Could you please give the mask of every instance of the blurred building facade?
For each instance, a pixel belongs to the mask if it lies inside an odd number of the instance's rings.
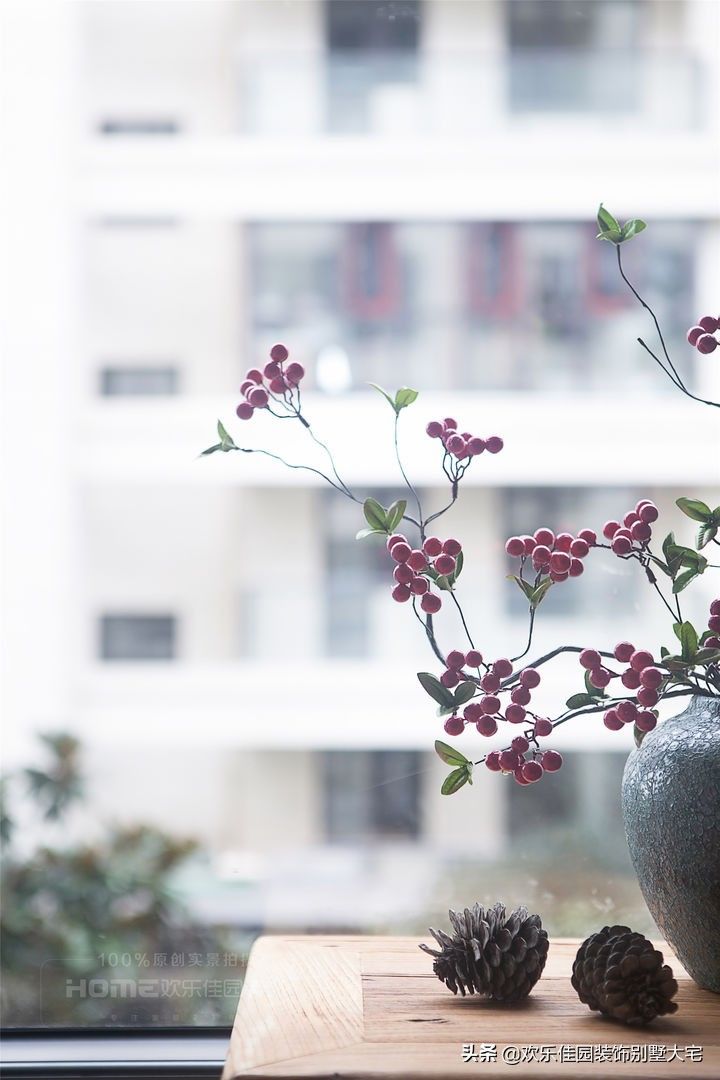
[[[451,414],[479,435],[502,434],[507,449],[474,462],[442,533],[460,536],[468,553],[460,591],[483,653],[509,656],[522,650],[528,617],[506,577],[505,537],[540,526],[577,529],[625,512],[641,494],[656,498],[669,528],[691,535],[672,505],[681,493],[720,503],[714,418],[679,395],[635,342],[653,329],[618,278],[612,249],[595,241],[592,214],[601,199],[619,216],[644,216],[651,228],[627,249],[626,269],[659,311],[671,348],[698,393],[720,398],[719,367],[684,344],[684,329],[711,307],[719,255],[717,5],[699,0],[266,0],[60,4],[44,61],[78,72],[74,93],[52,107],[37,96],[37,140],[59,122],[76,136],[72,157],[56,166],[68,189],[37,215],[23,245],[64,221],[72,263],[64,305],[21,351],[11,388],[33,411],[13,410],[9,432],[24,446],[29,418],[44,444],[22,454],[27,493],[10,534],[15,596],[42,620],[16,637],[8,690],[17,754],[37,727],[68,726],[86,741],[97,813],[152,820],[201,837],[223,877],[254,886],[247,917],[321,924],[331,918],[300,886],[311,852],[320,881],[355,880],[337,866],[372,850],[396,875],[406,873],[399,852],[442,853],[493,858],[523,818],[516,806],[528,793],[490,775],[450,800],[437,794],[444,769],[429,750],[442,729],[413,672],[433,665],[411,612],[390,602],[390,567],[371,541],[355,542],[360,510],[304,475],[252,456],[195,457],[214,437],[214,419],[233,421],[242,374],[281,339],[309,371],[305,408],[353,490],[389,501],[402,494],[387,407],[366,385],[415,386],[422,396],[403,417],[403,457],[428,507],[447,500],[436,447],[423,433],[428,420]],[[600,557],[584,579],[557,587],[539,614],[537,653],[562,641],[606,647],[623,638],[659,644],[668,633],[662,612],[637,578]],[[597,829],[598,776],[616,777],[626,741],[587,717],[555,741],[576,760],[570,795],[547,794],[548,807]],[[293,462],[322,463],[308,436],[264,417],[228,424],[242,445],[278,448]],[[576,667],[549,672],[538,701],[549,713],[580,685]],[[39,273],[27,320],[42,318],[44,289],[69,269],[60,255]],[[292,915],[268,885],[282,860],[294,885]],[[361,901],[356,922],[384,918],[388,889]],[[461,645],[460,627],[443,611],[438,631],[449,648]],[[31,15],[15,15],[17,40],[38,33]],[[713,586],[702,581],[695,602],[698,620]],[[11,71],[19,92],[28,92],[29,72]],[[51,168],[52,138],[34,165]],[[51,554],[31,538],[52,534]],[[464,750],[487,749],[467,735]]]

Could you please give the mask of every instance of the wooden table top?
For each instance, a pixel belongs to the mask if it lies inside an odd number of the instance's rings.
[[[646,1028],[630,1028],[593,1013],[579,1001],[568,979],[579,941],[552,939],[545,971],[528,1000],[520,1005],[502,1006],[474,998],[457,998],[433,975],[431,958],[418,949],[419,942],[430,938],[277,936],[258,938],[252,950],[222,1080],[246,1077],[302,1078],[362,1078],[541,1077],[577,1078],[680,1077],[720,1078],[720,996],[696,987],[665,944],[659,944],[679,983],[677,1014],[659,1018]],[[480,1060],[462,1058],[475,1052]]]

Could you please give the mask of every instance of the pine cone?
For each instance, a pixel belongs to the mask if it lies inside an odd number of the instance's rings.
[[[652,943],[641,934],[631,931],[627,926],[603,927],[603,929],[585,940],[578,951],[573,967],[571,981],[582,1002],[606,1015],[628,1024],[641,1025],[649,1023],[657,1016],[676,1012],[678,1007],[672,999],[678,988],[671,968],[663,963],[663,954],[653,948]]]
[[[519,908],[506,917],[505,905],[498,903],[486,910],[479,903],[461,913],[448,912],[454,936],[430,928],[430,932],[440,947],[440,952],[421,943],[420,948],[434,957],[433,969],[438,978],[454,993],[479,995],[501,1002],[516,1002],[526,997],[540,977],[545,965],[549,943],[539,915],[530,915],[525,907]]]

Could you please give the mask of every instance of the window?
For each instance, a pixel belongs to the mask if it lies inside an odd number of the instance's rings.
[[[419,834],[419,807],[422,754],[412,751],[330,751],[323,754],[323,799],[325,827],[328,839],[338,842],[376,838],[389,839],[416,838]]]
[[[104,367],[100,374],[100,387],[102,396],[159,396],[172,395],[178,392],[178,372],[175,367]]]
[[[176,618],[170,615],[161,615],[116,614],[102,616],[100,622],[100,658],[107,661],[144,661],[173,660],[176,654]]]

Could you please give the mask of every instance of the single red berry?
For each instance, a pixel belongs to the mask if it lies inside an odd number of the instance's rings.
[[[654,690],[657,690],[663,682],[663,673],[657,667],[648,667],[643,669],[640,675],[641,686]]]
[[[631,535],[633,540],[639,543],[646,543],[652,538],[652,530],[649,524],[643,521],[639,521],[631,526]]]
[[[294,385],[298,385],[301,382],[305,375],[305,369],[301,364],[294,362],[288,366],[285,373],[287,381],[288,381]]]
[[[636,690],[640,685],[640,674],[631,668],[628,668],[621,676],[621,681],[627,689]]]
[[[257,384],[249,380],[246,380],[241,384],[240,391],[245,397],[250,390],[255,388]]]
[[[492,668],[493,672],[500,678],[503,679],[509,677],[513,672],[513,666],[510,660],[506,658],[500,658],[493,663]]]
[[[443,544],[442,549],[444,553],[453,557],[457,557],[462,549],[462,545],[457,539],[449,538]]]
[[[392,598],[398,602],[405,602],[409,600],[411,595],[411,592],[407,585],[399,584],[392,590]]]
[[[619,643],[615,646],[614,653],[615,658],[619,661],[625,663],[629,662],[635,650],[634,646],[630,642],[624,641]]]
[[[515,751],[507,749],[499,753],[499,763],[502,770],[510,772],[514,770],[519,765],[519,758]]]
[[[687,340],[691,346],[695,346],[699,338],[705,332],[703,326],[698,325],[689,329],[687,333]]]
[[[444,730],[448,735],[455,736],[462,734],[464,730],[464,722],[461,717],[454,715],[446,718],[444,725]]]
[[[239,403],[236,409],[236,415],[242,420],[248,420],[253,416],[254,410],[253,406],[248,401]]]
[[[626,528],[631,529],[633,525],[640,520],[638,514],[634,511],[629,511],[623,519],[623,524]]]
[[[482,716],[476,723],[477,732],[486,737],[490,737],[496,733],[498,729],[497,721],[491,716]]]
[[[493,695],[487,695],[482,697],[479,703],[483,713],[487,715],[493,715],[498,713],[501,705],[499,698]]]
[[[504,446],[504,441],[498,436],[492,436],[484,442],[489,453],[496,454],[502,450]]]
[[[249,369],[246,374],[246,380],[256,384],[261,384],[263,380],[263,376],[261,371],[257,369]]]
[[[549,575],[550,578],[553,582],[558,583],[562,582],[568,579],[569,575],[569,571],[559,573],[553,570],[550,570]]]
[[[651,524],[658,519],[659,515],[658,508],[653,503],[649,502],[644,505],[639,513],[640,519],[647,524]]]
[[[286,386],[284,379],[281,377],[270,379],[269,388],[273,394],[282,396],[285,392]]]
[[[524,550],[525,555],[531,555],[536,547],[536,542],[533,536],[523,536],[521,539],[523,540]]]
[[[511,742],[511,746],[518,754],[522,755],[529,750],[529,741],[523,736],[515,736]]]
[[[436,571],[443,576],[451,575],[456,570],[456,563],[454,558],[446,554],[442,554],[436,558],[434,565]]]
[[[420,549],[413,549],[407,559],[407,563],[414,571],[419,572],[423,570],[427,567],[427,557]]]
[[[484,452],[487,445],[484,439],[477,437],[472,437],[467,440],[468,451],[471,456],[477,456]]]
[[[429,437],[433,438],[437,438],[441,437],[444,431],[443,425],[437,421],[430,421],[426,427],[426,432]]]
[[[391,552],[395,544],[400,543],[407,544],[407,540],[405,536],[401,534],[392,534],[388,539],[386,543],[387,552]]]
[[[438,612],[442,605],[442,601],[439,596],[431,592],[427,592],[422,598],[420,604],[422,610],[428,614],[434,614]]]
[[[467,444],[463,438],[459,435],[453,434],[448,439],[446,443],[446,447],[449,452],[459,459],[462,459],[467,456]]]
[[[652,708],[660,698],[656,690],[641,686],[636,692],[637,702],[645,708]]]
[[[551,571],[552,571],[556,574],[565,574],[569,572],[571,562],[571,558],[567,553],[560,551],[556,551],[551,555],[550,564]]]
[[[720,327],[720,323],[713,317],[708,315],[703,317],[699,320],[698,325],[701,328],[708,334],[714,334]]]
[[[523,706],[528,705],[531,699],[531,690],[526,686],[520,685],[511,691],[511,701],[516,704]]]
[[[710,636],[705,641],[705,647],[713,649],[720,649],[720,637],[714,636]]]
[[[561,551],[567,553],[571,552],[571,547],[574,541],[572,534],[565,532],[561,532],[555,537],[554,549],[557,551]]]
[[[533,564],[540,568],[548,566],[552,557],[552,553],[549,547],[543,544],[537,544],[533,551],[532,556]]]
[[[399,584],[406,585],[410,585],[414,578],[414,575],[411,569],[405,564],[401,563],[393,570],[393,579]]]
[[[623,724],[634,722],[638,710],[634,702],[628,700],[620,702],[616,707],[615,710]]]
[[[523,772],[523,765],[518,765],[513,771],[513,775],[515,780],[519,785],[524,786],[528,786],[530,782],[524,777]]]
[[[448,417],[444,419],[443,424],[445,432],[457,430],[457,422],[454,418]]]
[[[479,668],[483,661],[482,654],[478,651],[473,649],[468,652],[465,657],[465,663],[467,667],[474,668]]]
[[[280,366],[277,362],[271,361],[263,368],[263,373],[266,380],[270,380],[282,378],[282,371]]]
[[[527,782],[532,783],[536,782],[542,778],[544,770],[542,764],[536,760],[526,762],[522,767],[522,773],[523,777]]]
[[[258,387],[248,393],[248,402],[255,408],[263,408],[268,405],[269,398],[266,390],[260,387]]]
[[[505,550],[508,555],[514,557],[521,557],[524,553],[524,541],[519,537],[510,537],[505,545]]]
[[[594,530],[588,529],[583,529],[578,532],[578,539],[584,540],[590,548],[597,544],[597,535]]]
[[[632,540],[632,535],[629,528],[624,527],[620,527],[613,538],[614,541],[620,538],[624,538],[628,540]]]
[[[485,759],[485,765],[490,771],[497,772],[501,771],[501,766],[499,762],[499,754],[497,751],[493,751],[488,753]]]
[[[589,553],[589,546],[586,540],[579,538],[572,541],[569,551],[572,556],[579,559],[585,558]]]
[[[440,681],[443,686],[447,688],[452,688],[457,685],[461,681],[458,673],[456,670],[448,669],[440,675]]]
[[[622,729],[623,725],[623,721],[620,718],[616,709],[610,709],[604,714],[603,721],[604,725],[609,729],[615,731]]]
[[[493,672],[489,672],[484,675],[480,682],[481,687],[486,693],[495,694],[500,689],[501,681],[497,675]]]
[[[465,657],[463,653],[458,650],[452,650],[447,655],[446,660],[446,664],[449,669],[458,670],[463,669],[465,662]]]
[[[545,737],[550,735],[553,730],[553,723],[547,718],[539,718],[535,721],[534,730],[534,735],[537,737]]]
[[[391,556],[397,563],[405,563],[409,557],[412,550],[407,542],[400,541],[393,544],[393,545],[390,551]]]
[[[282,363],[288,358],[289,354],[287,348],[282,344],[275,344],[270,351],[270,355],[273,360]]]
[[[601,667],[590,671],[588,677],[590,684],[595,687],[601,689],[605,688],[611,682],[611,674]]]
[[[541,675],[535,668],[529,667],[520,672],[520,684],[527,688],[532,689],[538,686],[541,681]]]
[[[513,704],[508,705],[505,711],[505,718],[509,723],[518,724],[524,722],[527,714],[524,708],[517,704],[513,703]]]
[[[708,620],[708,628],[715,633],[720,633],[720,615],[711,615]]]
[[[590,649],[584,649],[579,655],[579,662],[582,667],[588,670],[598,669],[602,663],[602,659],[600,655],[596,650]]]
[[[711,616],[720,616],[720,599],[716,599],[711,603],[709,611]]]
[[[536,530],[534,534],[534,538],[537,544],[551,549],[555,541],[555,534],[549,528],[543,527]]]
[[[615,534],[620,527],[620,523],[614,520],[610,520],[604,524],[602,531],[603,535],[606,539],[612,539]]]
[[[580,577],[584,572],[584,564],[579,558],[572,558],[569,573],[569,577]]]
[[[464,708],[464,716],[467,721],[472,722],[476,722],[480,717],[484,715],[480,703],[477,701],[472,701]]]
[[[632,541],[623,535],[612,540],[611,547],[612,551],[619,556],[623,556],[629,554],[632,549]]]
[[[562,755],[558,752],[553,750],[548,750],[543,752],[542,761],[543,770],[550,772],[558,771],[561,767],[563,763]]]
[[[427,578],[423,576],[415,575],[411,583],[411,591],[416,595],[423,595],[428,592],[430,586]]]
[[[429,557],[435,557],[442,552],[442,543],[438,537],[428,537],[424,542],[422,548],[423,552]]]
[[[652,654],[644,650],[636,650],[630,658],[630,665],[633,670],[639,673],[643,671],[644,669],[653,665],[654,661]]]
[[[636,726],[640,731],[647,732],[651,731],[657,726],[657,718],[654,713],[647,711],[643,711],[638,714],[635,721]]]

